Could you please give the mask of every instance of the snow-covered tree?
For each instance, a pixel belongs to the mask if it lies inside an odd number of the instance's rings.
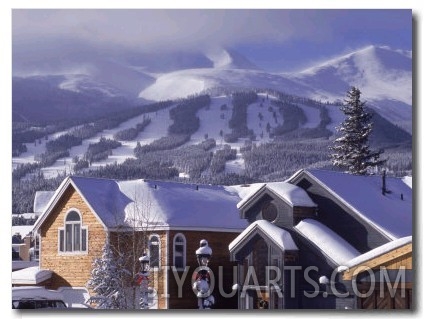
[[[387,160],[381,160],[380,155],[383,151],[371,151],[369,147],[369,137],[372,131],[372,115],[365,110],[365,102],[361,102],[361,92],[357,87],[352,87],[347,93],[347,98],[341,109],[346,117],[337,130],[342,135],[334,140],[334,145],[329,148],[334,153],[330,154],[334,165],[348,170],[351,174],[367,175],[370,168],[381,165]]]
[[[132,208],[127,212],[125,220],[118,220],[116,229],[112,229],[102,251],[101,257],[94,259],[91,277],[87,284],[94,294],[90,299],[90,303],[95,305],[99,309],[146,309],[152,306],[152,302],[157,298],[157,291],[153,288],[158,286],[159,271],[162,271],[159,249],[162,244],[160,238],[155,234],[153,225],[157,225],[159,220],[158,215],[152,213],[152,202],[148,194],[139,192],[135,190]],[[145,283],[141,280],[143,276],[140,259],[143,255],[149,253],[150,263],[157,264],[157,269],[153,269],[150,276],[146,275]],[[152,241],[155,237],[158,241],[156,246]],[[157,252],[151,252],[155,246]]]
[[[126,278],[130,277],[130,273],[125,266],[122,256],[115,256],[108,242],[106,242],[103,248],[102,256],[94,260],[90,279],[87,283],[87,287],[92,289],[95,294],[90,298],[89,303],[95,304],[97,309],[126,309],[128,308],[126,288],[124,284]]]

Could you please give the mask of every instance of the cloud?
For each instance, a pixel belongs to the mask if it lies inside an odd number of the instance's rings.
[[[45,69],[65,65],[69,68],[75,68],[84,62],[90,62],[100,56],[108,56],[113,54],[117,57],[124,57],[125,52],[134,53],[159,53],[172,51],[207,52],[221,47],[234,49],[240,48],[247,52],[247,57],[258,65],[263,64],[269,65],[276,63],[290,64],[290,68],[301,65],[307,60],[312,61],[345,51],[349,48],[355,48],[370,44],[386,44],[397,48],[397,42],[411,39],[411,10],[382,10],[276,9],[12,9],[12,31],[13,67],[14,73],[30,68]]]
[[[144,50],[156,49],[161,47],[192,48],[233,45],[240,43],[267,42],[282,42],[294,37],[315,37],[317,31],[314,24],[310,24],[311,12],[303,12],[307,19],[291,10],[217,9],[121,9],[117,10],[109,9],[47,9],[14,9],[12,18],[13,38],[14,42],[51,38],[73,38],[100,45],[115,45]],[[325,27],[321,25],[318,29],[321,34]]]

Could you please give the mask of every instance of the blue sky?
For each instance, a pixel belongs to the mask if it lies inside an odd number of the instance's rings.
[[[60,55],[69,50],[76,52],[85,47],[85,54],[92,54],[87,51],[93,49],[95,54],[105,51],[132,50],[146,52],[165,50],[210,50],[221,47],[231,48],[244,55],[258,66],[269,71],[279,72],[297,70],[338,55],[350,52],[371,44],[386,45],[396,49],[412,50],[412,11],[408,9],[367,10],[357,9],[332,10],[328,9],[206,9],[97,9],[91,10],[79,9],[39,10],[29,9],[15,9],[12,13],[12,41],[15,55],[21,52],[30,52],[38,47],[34,54],[41,54],[44,58],[55,52]],[[49,46],[53,42],[57,44],[56,48]],[[62,44],[61,50],[58,46],[60,40]]]

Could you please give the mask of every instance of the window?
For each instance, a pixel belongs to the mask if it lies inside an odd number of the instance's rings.
[[[174,266],[175,266],[177,270],[182,270],[185,268],[186,262],[186,240],[184,235],[180,233],[176,234],[173,241],[174,243],[173,256]]]
[[[149,241],[149,251],[150,263],[150,267],[155,268],[159,268],[160,266],[160,240],[158,235],[151,235]]]
[[[278,214],[277,208],[274,204],[270,202],[267,202],[263,205],[262,210],[262,215],[263,219],[267,220],[270,222],[272,222],[277,218]]]
[[[87,226],[82,226],[81,215],[76,211],[72,210],[66,215],[64,227],[59,229],[59,252],[87,252]]]

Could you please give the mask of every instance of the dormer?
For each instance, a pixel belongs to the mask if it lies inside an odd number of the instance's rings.
[[[278,226],[286,228],[290,228],[296,225],[304,218],[315,218],[317,205],[311,200],[306,191],[299,187],[286,182],[275,182],[255,185],[256,189],[250,192],[237,206],[240,211],[241,218],[247,219],[250,224],[258,220],[266,220]]]

